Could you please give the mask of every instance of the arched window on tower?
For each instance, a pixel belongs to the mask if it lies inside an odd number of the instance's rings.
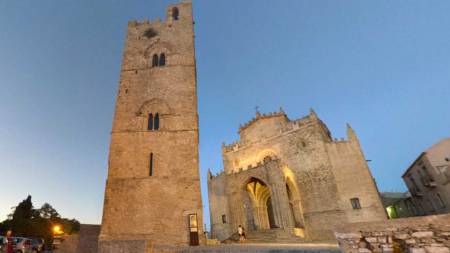
[[[154,54],[152,58],[152,67],[154,67],[158,66],[158,55],[156,54]]]
[[[159,114],[157,113],[155,114],[154,123],[154,130],[158,130],[159,128]]]
[[[153,130],[153,115],[151,112],[148,117],[148,130]]]
[[[178,20],[179,15],[179,11],[177,7],[173,7],[172,12],[172,16],[173,20]]]
[[[159,66],[164,66],[165,64],[165,54],[163,53],[161,53],[159,59]]]

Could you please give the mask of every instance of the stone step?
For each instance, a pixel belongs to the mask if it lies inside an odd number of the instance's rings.
[[[244,244],[232,245],[203,246],[195,247],[191,247],[184,249],[176,250],[176,252],[183,253],[232,253],[236,252],[257,253],[342,253],[337,247],[333,246],[320,246],[294,245],[290,245],[260,244],[256,245],[243,243]]]

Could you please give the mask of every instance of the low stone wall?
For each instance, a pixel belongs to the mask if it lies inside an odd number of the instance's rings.
[[[79,233],[65,237],[64,240],[59,247],[55,252],[56,253],[98,253],[98,238],[100,231],[100,225],[93,225],[81,224]]]
[[[398,253],[402,252],[409,253],[450,253],[450,214],[444,215],[437,215],[397,219],[380,222],[367,222],[343,224],[335,229],[335,235],[343,252],[348,253],[383,252],[389,252]]]

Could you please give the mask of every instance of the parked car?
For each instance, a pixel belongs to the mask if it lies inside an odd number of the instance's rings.
[[[36,253],[44,251],[45,247],[45,243],[44,239],[40,238],[30,238],[31,240],[32,253]]]
[[[6,248],[6,244],[7,242],[6,237],[2,236],[0,236],[0,252],[4,252]]]
[[[31,239],[22,237],[13,237],[14,248],[14,252],[19,253],[33,253],[31,245]]]

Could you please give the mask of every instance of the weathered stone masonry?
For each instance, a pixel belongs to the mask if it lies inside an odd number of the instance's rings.
[[[303,230],[307,240],[334,240],[333,227],[343,222],[374,221],[386,220],[386,214],[380,200],[377,189],[354,131],[348,126],[348,140],[333,140],[326,126],[313,111],[306,117],[296,120],[290,120],[282,110],[278,112],[265,115],[257,113],[257,117],[239,129],[240,140],[230,145],[224,145],[222,149],[224,170],[220,175],[208,175],[208,189],[210,205],[212,232],[213,237],[224,240],[236,231],[238,225],[242,225],[251,232],[253,230],[282,229],[289,233]]]
[[[192,9],[191,2],[184,2],[168,7],[166,21],[144,22],[130,21],[124,52],[111,138],[108,175],[106,186],[103,217],[99,243],[100,252],[135,252],[136,247],[183,246],[196,243],[192,236],[198,233],[200,245],[204,243],[198,155],[198,127],[196,69]],[[196,215],[197,226],[190,228],[195,222],[190,215]]]

